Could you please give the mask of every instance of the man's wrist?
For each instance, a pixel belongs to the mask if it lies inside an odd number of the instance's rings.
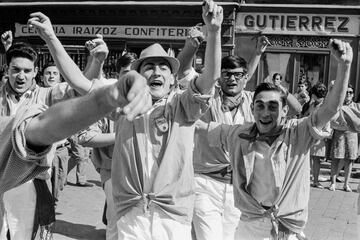
[[[289,94],[290,94],[288,89],[284,88],[283,87],[283,91],[286,96],[287,98]]]
[[[45,42],[47,43],[55,41],[59,41],[55,34],[56,33],[51,33],[53,34],[45,34],[44,39]]]
[[[105,61],[105,59],[103,60],[99,60],[98,58],[94,57],[93,56],[93,60],[96,64],[103,65]]]

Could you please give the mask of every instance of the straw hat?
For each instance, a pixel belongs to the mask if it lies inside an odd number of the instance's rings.
[[[160,44],[156,43],[155,43],[144,49],[141,53],[139,59],[133,62],[131,66],[131,69],[138,71],[142,63],[145,59],[152,58],[163,58],[167,60],[171,67],[172,73],[176,74],[178,70],[180,65],[179,61],[175,58],[174,57],[170,57]]]

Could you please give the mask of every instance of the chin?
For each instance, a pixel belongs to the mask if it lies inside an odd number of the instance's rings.
[[[271,132],[273,129],[273,127],[269,126],[261,126],[259,127],[258,125],[258,129],[261,134],[262,132],[262,134]]]

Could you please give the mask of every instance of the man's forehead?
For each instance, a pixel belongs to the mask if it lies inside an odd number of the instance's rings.
[[[164,58],[160,57],[150,57],[152,58],[148,58],[144,60],[141,66],[144,66],[149,64],[153,65],[160,64],[164,64],[170,67],[170,63]]]
[[[240,67],[238,68],[229,69],[231,68],[225,68],[221,69],[224,73],[224,71],[229,72],[245,72],[246,70],[244,68]]]
[[[35,68],[35,62],[27,58],[21,57],[13,57],[10,62],[9,65],[9,66],[24,67],[23,65],[30,65],[32,69],[34,66]],[[27,66],[24,68],[28,67],[30,66]]]
[[[255,99],[254,100],[255,103],[259,102],[260,103],[281,103],[281,94],[279,92],[275,91],[263,91],[257,94]]]
[[[45,68],[44,71],[44,72],[47,71],[55,71],[59,72],[59,69],[55,66],[49,66]]]

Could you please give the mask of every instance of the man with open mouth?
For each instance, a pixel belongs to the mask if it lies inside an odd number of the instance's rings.
[[[112,163],[112,179],[114,202],[117,215],[118,239],[152,239],[191,240],[191,224],[194,202],[194,173],[192,161],[195,121],[208,110],[213,87],[220,76],[221,50],[221,25],[223,18],[223,9],[211,0],[207,0],[203,7],[203,18],[208,32],[205,59],[205,68],[202,75],[190,82],[188,89],[184,91],[174,91],[175,75],[179,68],[179,60],[169,56],[159,44],[153,44],[141,52],[139,59],[132,64],[132,69],[137,70],[147,81],[154,106],[150,111],[130,122],[120,117],[116,123],[117,131]]]

